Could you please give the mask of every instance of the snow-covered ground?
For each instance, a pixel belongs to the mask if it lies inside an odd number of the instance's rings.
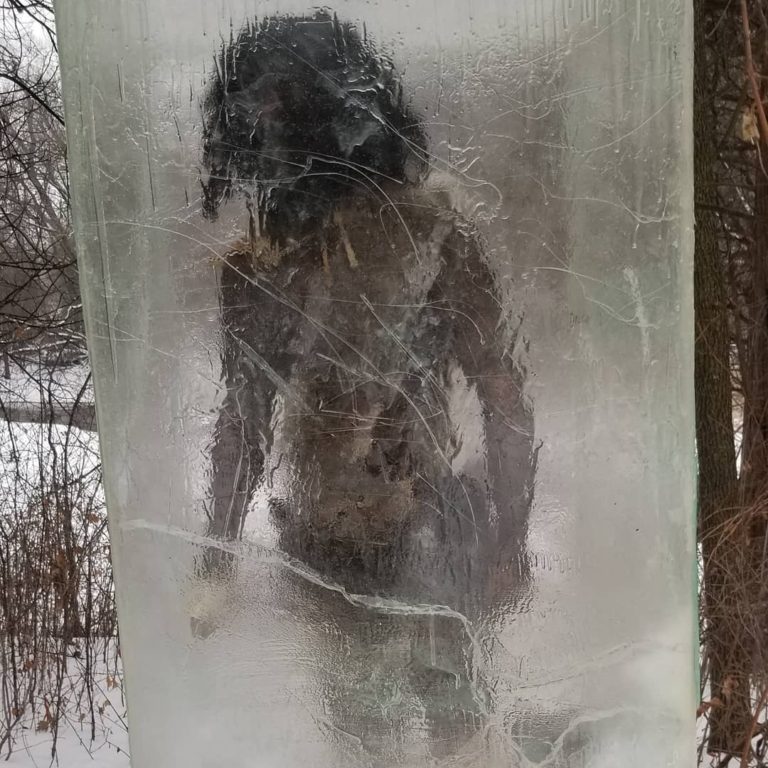
[[[76,398],[84,387],[83,400],[88,403],[93,401],[92,387],[88,379],[90,368],[87,362],[79,364],[53,369],[31,363],[22,367],[12,362],[10,369],[10,378],[0,377],[0,398],[36,402],[47,400],[49,394],[62,401],[70,402]]]
[[[51,751],[52,741],[50,735],[33,731],[24,731],[23,740],[17,740],[9,760],[5,763],[5,752],[2,759],[5,765],[15,768],[40,768],[44,766],[57,765],[63,768],[82,768],[96,766],[100,768],[130,768],[127,732],[120,726],[97,731],[97,740],[90,742],[90,729],[76,724],[70,724],[62,728],[57,741],[56,758],[52,761]]]
[[[95,739],[91,741],[91,726],[88,716],[81,722],[83,708],[77,706],[76,688],[80,685],[75,669],[71,678],[72,686],[63,690],[63,696],[69,703],[65,717],[60,721],[55,758],[52,758],[53,735],[48,731],[40,728],[40,715],[28,717],[22,728],[16,728],[9,758],[7,744],[0,758],[4,764],[16,768],[39,768],[56,765],[66,768],[81,768],[97,766],[101,768],[130,768],[125,700],[120,675],[109,671],[103,664],[95,677],[94,693],[96,705]]]

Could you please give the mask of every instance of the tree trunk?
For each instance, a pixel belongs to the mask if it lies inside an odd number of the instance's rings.
[[[729,596],[737,576],[733,567],[743,553],[736,538],[725,535],[737,500],[737,479],[734,443],[726,271],[718,247],[716,171],[717,158],[714,103],[716,83],[708,65],[706,34],[713,21],[703,0],[696,0],[694,7],[694,160],[696,215],[695,263],[694,268],[696,429],[698,462],[699,534],[704,556],[705,645],[713,705],[711,714],[708,750],[712,753],[741,754],[745,736],[751,724],[751,711],[749,695],[749,652],[739,641],[739,621],[729,615]]]
[[[28,423],[53,424],[69,426],[88,431],[96,431],[96,423],[95,408],[93,404],[70,402],[56,403],[52,409],[48,403],[25,401],[0,401],[0,418],[9,423]]]

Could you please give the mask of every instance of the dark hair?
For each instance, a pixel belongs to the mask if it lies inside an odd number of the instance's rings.
[[[203,214],[214,219],[221,203],[238,193],[255,203],[262,231],[274,240],[302,233],[326,219],[340,201],[364,186],[372,191],[385,177],[400,183],[416,180],[426,167],[426,140],[423,128],[404,102],[401,82],[391,62],[377,54],[365,31],[362,38],[356,27],[322,11],[310,16],[275,16],[248,25],[223,47],[217,60],[217,70],[205,96],[203,162],[209,173],[203,184]]]

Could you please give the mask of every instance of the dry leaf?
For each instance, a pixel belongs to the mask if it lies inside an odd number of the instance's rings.
[[[751,143],[757,143],[760,138],[756,112],[753,106],[748,106],[743,109],[740,130],[740,136],[742,140]]]
[[[710,709],[722,707],[722,702],[718,697],[714,697],[710,700],[706,701],[702,701],[697,709],[696,714],[696,718],[700,717],[704,714]]]
[[[728,675],[724,680],[722,686],[722,692],[723,696],[726,700],[730,699],[731,695],[736,688],[737,684],[736,678],[732,675]]]
[[[46,711],[45,715],[42,720],[39,721],[35,729],[39,732],[43,732],[48,731],[53,721],[48,705],[46,701],[43,702]]]

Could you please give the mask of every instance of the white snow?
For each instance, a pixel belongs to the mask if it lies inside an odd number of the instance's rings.
[[[22,727],[15,729],[9,760],[7,744],[0,756],[3,764],[15,768],[39,768],[56,765],[66,768],[81,768],[96,766],[100,768],[130,768],[125,699],[119,670],[110,672],[101,661],[95,677],[94,691],[96,715],[95,730],[96,737],[92,742],[90,719],[85,702],[78,706],[77,690],[80,686],[77,673],[78,669],[73,668],[63,690],[63,698],[69,702],[65,716],[60,722],[56,750],[56,758],[52,758],[53,735],[48,731],[38,729],[44,708],[41,704],[35,716],[30,714]]]

